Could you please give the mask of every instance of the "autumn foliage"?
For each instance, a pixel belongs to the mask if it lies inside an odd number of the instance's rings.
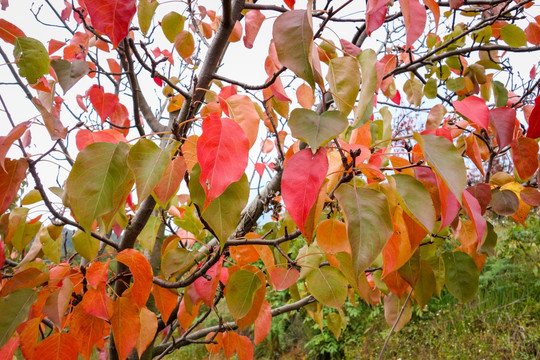
[[[255,347],[268,336],[273,316],[302,309],[323,328],[326,322],[336,336],[347,326],[342,306],[346,302],[383,303],[387,323],[397,332],[410,320],[413,307],[423,307],[444,289],[463,303],[474,298],[486,256],[493,256],[497,237],[489,218],[502,215],[522,224],[540,203],[538,161],[540,130],[540,80],[536,73],[540,42],[540,20],[532,0],[449,0],[388,0],[307,2],[226,0],[215,4],[145,0],[87,0],[42,3],[50,18],[39,12],[24,21],[9,14],[15,1],[1,0],[0,53],[3,59],[1,92],[2,134],[0,141],[0,359],[9,359],[19,350],[26,359],[89,359],[93,355],[114,359],[162,357],[183,346],[204,342],[209,353],[253,360]],[[227,61],[263,75],[262,83],[247,83],[236,73],[222,70]],[[227,57],[241,47],[267,54],[262,62]],[[59,26],[63,35],[45,38],[29,22]],[[269,300],[276,292],[285,292],[287,301],[273,308]],[[63,170],[55,187],[48,174],[61,162]],[[5,100],[13,87],[20,91],[20,106]],[[18,107],[32,107],[36,116],[26,119],[18,115]]]

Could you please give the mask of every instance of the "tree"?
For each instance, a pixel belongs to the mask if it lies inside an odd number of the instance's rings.
[[[36,119],[20,122],[14,106],[5,100],[10,83],[3,84],[0,100],[11,129],[3,128],[0,151],[1,215],[0,222],[0,345],[2,358],[10,358],[19,348],[25,358],[72,359],[98,351],[114,359],[162,357],[180,347],[203,342],[211,355],[223,350],[226,357],[253,358],[254,347],[268,335],[272,317],[303,308],[323,328],[323,307],[334,309],[325,320],[335,335],[345,326],[342,304],[358,296],[372,305],[383,301],[387,320],[396,332],[410,320],[412,306],[423,306],[444,287],[463,303],[474,298],[485,257],[493,255],[497,237],[488,218],[495,213],[523,224],[532,208],[538,205],[538,141],[540,134],[540,101],[536,59],[540,46],[540,18],[532,1],[435,0],[367,0],[367,9],[353,1],[251,3],[240,0],[226,0],[212,8],[191,1],[170,3],[151,0],[79,0],[60,7],[46,0],[42,7],[52,14],[45,22],[39,10],[27,21],[0,20],[2,68],[41,115]],[[264,84],[250,84],[222,71],[222,66],[241,45],[248,49],[258,43],[269,49],[266,60],[253,69],[266,71]],[[58,188],[44,184],[45,162],[57,163],[59,152],[69,167]],[[63,28],[63,37],[38,40],[25,29],[31,20]],[[44,128],[50,137],[40,154],[29,154],[30,132]],[[267,296],[286,290],[288,302],[272,309]],[[531,71],[525,77],[514,68],[520,63]],[[1,0],[3,13],[10,14],[9,0]],[[203,327],[204,320],[213,317],[218,325]],[[399,123],[392,120],[402,110],[408,111]],[[237,59],[239,67],[247,67],[248,59]]]

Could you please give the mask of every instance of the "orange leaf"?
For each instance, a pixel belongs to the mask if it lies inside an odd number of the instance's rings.
[[[138,306],[142,308],[145,305],[151,291],[153,278],[153,273],[152,268],[145,256],[137,250],[131,249],[126,249],[119,253],[116,260],[128,266],[132,274],[134,281],[132,289],[132,295],[133,299]]]
[[[163,175],[160,181],[156,186],[153,191],[156,198],[158,202],[164,207],[177,191],[184,176],[187,168],[186,162],[182,156],[178,156],[170,162]]]
[[[350,253],[351,251],[347,235],[346,225],[340,221],[332,219],[328,219],[320,222],[317,228],[316,240],[320,248],[327,253],[332,254],[344,251]]]
[[[170,290],[166,288],[161,287],[153,283],[152,290],[152,294],[154,298],[157,308],[161,314],[163,321],[167,323],[173,311],[176,306],[178,295],[174,293]]]
[[[237,347],[238,343],[239,336],[236,332],[232,331],[226,331],[223,335],[223,347],[224,353],[226,358],[230,358],[233,354]]]
[[[115,344],[120,360],[125,360],[129,355],[137,343],[141,326],[140,321],[140,311],[137,305],[133,301],[132,299],[125,297],[118,297],[113,304],[113,312],[111,318],[111,325]]]
[[[311,87],[305,84],[301,84],[296,90],[296,94],[298,102],[302,107],[307,109],[311,109],[315,102],[315,100],[313,90]]]
[[[213,338],[214,343],[210,343],[206,344],[205,345],[207,349],[210,354],[217,354],[221,350],[223,343],[223,334],[220,332],[216,334],[215,333],[211,333],[207,334],[206,339],[207,340],[209,340]]]
[[[260,118],[253,103],[248,96],[235,94],[229,97],[225,100],[228,106],[229,114],[232,119],[240,126],[246,135],[249,141],[250,149],[257,140]]]
[[[3,19],[0,19],[0,39],[1,39],[13,45],[15,41],[16,37],[25,36],[24,32],[15,25]]]
[[[229,250],[231,256],[236,263],[240,266],[257,261],[260,257],[259,254],[253,245],[240,245],[236,246],[231,246]]]
[[[73,311],[70,322],[70,332],[78,341],[80,355],[89,360],[94,346],[100,349],[103,347],[105,341],[104,337],[108,335],[110,330],[110,326],[108,322],[102,319],[87,313],[83,310],[82,306],[76,306]]]
[[[202,301],[198,301],[191,310],[191,315],[187,310],[185,302],[185,296],[181,302],[178,309],[177,318],[180,325],[186,331],[191,325],[194,319],[197,317],[199,310]]]
[[[49,336],[39,343],[37,345],[35,349],[34,356],[35,359],[46,360],[77,360],[78,356],[78,346],[77,339],[71,334],[64,332],[60,332]]]
[[[96,262],[92,263],[90,267],[86,271],[86,277],[88,284],[97,289],[99,285],[106,283],[107,279],[108,267],[110,262],[110,258],[104,263],[100,262]]]
[[[20,326],[18,330],[19,332],[20,347],[24,357],[27,359],[32,359],[37,344],[39,339],[39,329],[41,320],[41,316],[27,321]],[[0,359],[3,359],[0,355]],[[7,357],[4,359],[8,359]]]
[[[237,349],[238,359],[241,360],[252,360],[254,357],[254,348],[252,343],[248,337],[244,336],[239,336],[239,340],[238,342]]]
[[[86,292],[80,305],[86,313],[93,315],[105,320],[109,320],[109,304],[112,300],[106,294],[105,288],[106,284],[102,283],[95,289],[91,288]]]
[[[254,344],[257,345],[263,341],[270,332],[272,316],[271,311],[271,307],[269,303],[265,300],[262,305],[258,316],[255,322],[254,327]]]
[[[155,313],[146,308],[142,308],[139,317],[142,329],[137,340],[136,347],[137,352],[140,359],[143,353],[148,347],[153,340],[157,330],[158,326],[157,318]]]
[[[4,163],[5,161],[5,157],[13,142],[20,138],[26,131],[31,123],[28,121],[26,121],[17,125],[9,132],[7,136],[0,136],[0,165],[5,172],[6,170]]]

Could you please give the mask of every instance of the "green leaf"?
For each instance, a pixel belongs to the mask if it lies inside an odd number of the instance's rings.
[[[39,239],[41,243],[41,248],[45,256],[55,264],[59,264],[60,263],[62,248],[62,236],[58,236],[57,238],[53,238],[47,228],[41,228]]]
[[[42,223],[38,221],[32,224],[27,223],[26,219],[29,209],[20,207],[22,208],[15,208],[9,215],[9,224],[10,230],[7,236],[9,241],[18,252],[22,252],[25,248],[37,234],[40,228]]]
[[[429,301],[432,297],[436,290],[436,280],[435,275],[433,271],[427,262],[421,260],[420,265],[420,270],[418,278],[416,283],[414,287],[414,291],[413,295],[421,307],[424,307]]]
[[[387,241],[393,233],[393,226],[386,196],[372,189],[359,188],[355,189],[348,185],[341,185],[336,192],[336,196],[340,204],[343,209],[347,227],[348,236],[351,247],[351,251],[353,266],[356,278],[374,261],[381,252]]]
[[[446,83],[448,90],[455,92],[457,92],[465,88],[466,84],[465,78],[463,77],[459,77],[454,79],[452,78],[447,80]]]
[[[139,25],[141,32],[146,36],[151,24],[152,19],[159,4],[156,0],[149,1],[147,0],[139,0],[137,10],[137,14]]]
[[[494,95],[495,99],[495,103],[497,107],[505,107],[508,101],[508,91],[503,83],[499,82],[501,81],[494,81],[492,82]]]
[[[330,266],[323,266],[323,267],[315,269],[306,276],[306,281],[309,292],[323,305],[335,308],[341,308],[346,299],[347,295],[348,284],[346,279],[343,275],[337,268]]]
[[[247,315],[253,305],[253,300],[258,289],[263,285],[260,279],[255,273],[245,270],[240,270],[230,275],[226,288],[226,302],[230,312],[235,319],[240,319]]]
[[[169,42],[174,43],[176,35],[183,30],[186,18],[176,12],[171,11],[162,18],[161,24],[162,30],[165,36]]]
[[[141,232],[137,238],[142,247],[146,250],[152,253],[156,239],[157,234],[160,224],[161,226],[161,221],[159,217],[151,215],[146,224]]]
[[[175,217],[173,221],[175,225],[191,233],[200,241],[202,241],[206,235],[206,231],[204,230],[204,226],[201,222],[196,213],[195,205],[191,204],[189,205],[185,205],[181,207],[184,211],[183,218]],[[204,198],[203,203],[204,205]]]
[[[299,77],[305,80],[313,89],[315,86],[315,78],[312,65],[313,31],[307,10],[295,10],[285,12],[276,19],[273,26],[273,37],[278,58],[282,65],[290,69]]]
[[[356,57],[359,61],[362,74],[362,84],[357,106],[352,127],[355,128],[362,126],[369,120],[373,112],[373,98],[377,83],[377,77],[376,66],[377,60],[376,53],[371,49],[366,49]]]
[[[240,180],[229,185],[222,194],[212,201],[206,208],[202,214],[203,217],[214,231],[220,241],[222,249],[227,240],[234,232],[238,223],[242,211],[246,205],[249,197],[249,184],[245,173]],[[196,203],[201,209],[205,203],[205,193],[199,181],[200,173],[200,167],[197,163],[192,170],[189,185],[192,201]]]
[[[21,201],[21,205],[28,205],[36,203],[42,200],[41,194],[40,194],[39,190],[35,189],[32,189],[25,195]]]
[[[423,90],[424,95],[429,99],[433,99],[436,98],[437,94],[437,89],[438,85],[436,79],[432,77],[426,83]]]
[[[163,149],[149,139],[142,138],[130,149],[127,161],[129,168],[134,172],[137,192],[137,196],[139,203],[149,196],[155,187],[159,182],[164,172],[171,160],[172,152],[177,145],[173,143],[168,147]]]
[[[445,281],[448,291],[462,303],[469,301],[473,299],[478,289],[479,279],[479,271],[473,259],[468,254],[459,251],[455,252],[446,251],[442,255],[445,265]]]
[[[395,181],[395,186],[399,199],[408,215],[409,215],[419,223],[430,233],[432,233],[434,229],[436,220],[436,214],[433,202],[428,190],[424,186],[422,183],[411,176],[402,174],[397,174],[389,177]]]
[[[404,85],[403,89],[407,97],[407,101],[412,105],[417,107],[421,105],[423,94],[423,85],[420,80],[416,78],[412,78],[407,80]]]
[[[339,339],[343,325],[344,325],[343,321],[344,317],[340,316],[340,314],[336,313],[330,313],[326,315],[327,326],[329,330],[333,333],[336,339]]]
[[[99,240],[95,239],[87,233],[80,230],[77,230],[72,237],[72,241],[75,249],[82,257],[89,261],[91,261],[96,257],[99,250],[100,244]]]
[[[76,84],[82,78],[89,73],[90,69],[88,65],[85,61],[79,60],[75,60],[71,62],[61,59],[56,59],[51,61],[51,66],[54,70],[57,76],[58,81],[64,92],[64,94]]]
[[[89,145],[79,153],[66,182],[66,191],[72,211],[83,228],[87,231],[91,230],[93,221],[99,217],[118,211],[129,193],[133,176],[126,161],[130,146],[123,142],[117,144],[101,142],[97,142]]]
[[[330,60],[328,65],[329,67],[327,78],[335,103],[338,109],[346,116],[350,113],[354,106],[355,101],[359,91],[361,81],[361,77],[357,61],[353,58],[349,56],[334,58]]]
[[[514,47],[519,47],[526,46],[527,42],[527,38],[525,32],[521,28],[516,25],[512,24],[507,24],[500,29],[501,36],[504,42],[506,42],[509,46]]]
[[[13,52],[14,56],[17,60],[16,62],[19,69],[19,74],[27,79],[30,84],[36,83],[40,78],[49,73],[49,66],[50,64],[48,52],[44,45],[38,40],[32,38],[20,36],[15,39],[15,46]]]
[[[440,297],[441,290],[444,286],[445,278],[445,266],[443,258],[437,254],[438,250],[436,245],[432,244],[428,244],[420,247],[420,252],[422,260],[427,262],[434,274],[435,278],[435,294]]]
[[[35,291],[28,289],[18,289],[13,291],[6,296],[0,299],[0,349],[4,346],[11,337],[18,326],[27,319],[31,306],[37,299]]]
[[[290,118],[288,124],[291,130],[293,136],[306,142],[311,148],[314,153],[319,148],[338,135],[347,128],[348,121],[345,115],[338,111],[326,111],[320,116],[314,111],[307,109],[297,108],[291,112]]]
[[[480,252],[481,254],[485,254],[489,256],[495,256],[495,247],[497,243],[498,237],[497,233],[496,233],[492,224],[490,221],[486,221],[487,228],[486,231],[486,235],[482,243]]]
[[[196,258],[199,252],[195,251],[190,251],[186,249],[180,248],[176,248],[166,252],[163,256],[161,262],[161,269],[162,273],[165,278],[170,278],[173,274],[178,273],[184,272],[192,265]]]
[[[425,158],[429,164],[433,167],[435,172],[441,177],[461,204],[462,193],[467,184],[467,173],[464,161],[454,144],[444,137],[429,134],[423,135],[414,132],[414,138],[418,143],[423,152]]]

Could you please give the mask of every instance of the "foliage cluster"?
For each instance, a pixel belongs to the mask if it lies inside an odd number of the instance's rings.
[[[9,128],[0,139],[0,358],[19,352],[27,359],[71,359],[109,356],[111,360],[162,358],[182,347],[202,343],[210,355],[254,359],[255,347],[270,335],[274,317],[303,310],[320,328],[329,329],[337,338],[347,327],[346,311],[360,316],[355,307],[359,300],[371,305],[382,303],[389,336],[403,328],[433,298],[447,293],[463,304],[475,298],[487,256],[494,256],[497,236],[489,214],[496,214],[522,224],[539,203],[540,80],[533,56],[526,56],[527,78],[515,69],[516,55],[540,52],[540,18],[533,0],[367,0],[367,5],[351,0],[261,3],[242,0],[224,0],[219,3],[146,0],[72,0],[60,4],[44,0],[33,22],[46,30],[39,34],[18,17],[0,18],[2,77],[13,80],[1,84],[0,105]],[[22,120],[7,96],[9,86],[15,86],[37,116]],[[225,66],[228,61],[262,74],[262,84],[247,83]],[[260,43],[266,58],[260,62],[229,58],[238,48],[249,49]],[[408,118],[398,121],[392,108],[422,113],[420,126]],[[46,163],[59,167],[56,187],[48,184]],[[15,2],[1,0],[2,14],[9,14]],[[76,255],[66,257],[67,240],[72,242]],[[31,184],[23,197],[18,197],[21,184]],[[60,29],[61,35],[51,35],[50,28]],[[45,8],[52,18],[43,19]]]

